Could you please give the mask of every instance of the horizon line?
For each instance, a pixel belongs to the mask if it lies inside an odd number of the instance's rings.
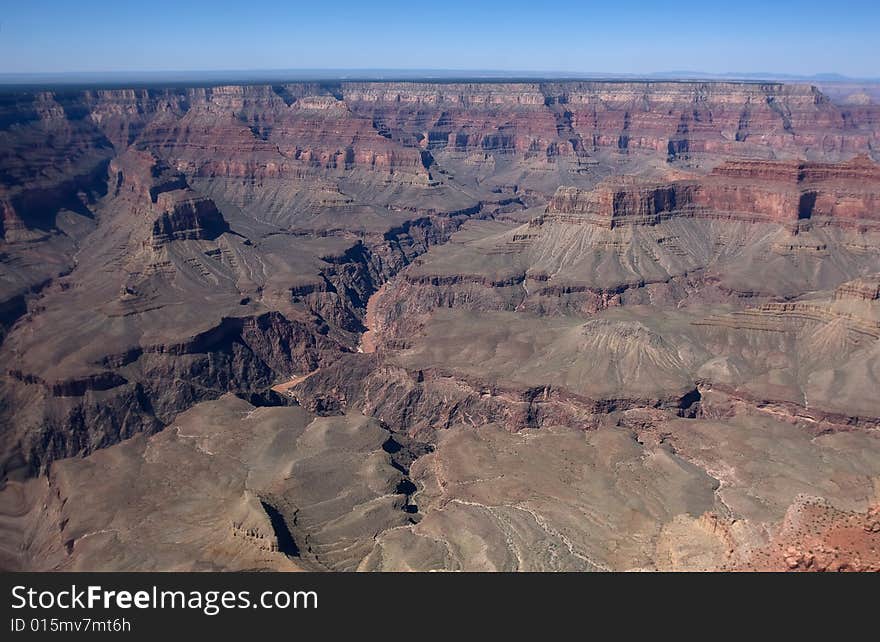
[[[768,72],[729,72],[721,73],[680,71],[644,73],[576,72],[551,72],[491,70],[347,68],[295,69],[148,71],[28,72],[0,72],[0,93],[26,91],[71,91],[101,89],[158,89],[299,83],[390,82],[413,83],[421,82],[443,84],[456,83],[622,82],[645,83],[693,83],[806,84],[817,89],[830,89],[832,85],[858,84],[873,93],[872,85],[880,85],[880,78],[853,78],[831,73],[808,76]]]

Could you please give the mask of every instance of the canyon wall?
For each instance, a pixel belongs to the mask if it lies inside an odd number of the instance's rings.
[[[880,218],[880,165],[862,155],[845,162],[834,163],[746,160],[726,161],[713,168],[707,176],[675,178],[664,182],[653,182],[629,176],[611,177],[589,191],[573,187],[560,187],[547,206],[545,216],[534,221],[537,225],[548,219],[570,222],[587,222],[611,228],[621,225],[654,224],[674,216],[739,219],[754,222],[765,221],[791,225],[808,223],[865,228],[877,226]]]
[[[0,567],[42,569],[636,569],[869,566],[875,562],[800,551],[838,527],[816,528],[816,518],[872,526],[876,466],[880,245],[880,106],[832,102],[814,86],[776,83],[666,82],[347,82],[2,92],[0,108]],[[838,507],[819,510],[803,494],[814,493]],[[817,517],[801,530],[803,505]],[[181,525],[176,506],[193,510]]]

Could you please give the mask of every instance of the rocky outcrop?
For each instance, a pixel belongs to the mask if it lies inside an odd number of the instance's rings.
[[[838,164],[744,160],[723,162],[703,178],[685,178],[662,183],[653,183],[631,177],[616,177],[605,180],[591,191],[570,187],[560,187],[546,208],[546,216],[535,220],[535,226],[548,218],[568,223],[590,223],[612,228],[617,226],[655,224],[674,216],[717,218],[732,218],[751,221],[768,221],[791,225],[806,222],[857,227],[878,226],[880,218],[880,166],[863,155]]]
[[[835,299],[843,300],[850,299],[865,301],[875,301],[880,300],[880,275],[872,275],[853,280],[843,284],[836,289],[834,296]]]
[[[782,522],[770,543],[754,552],[732,569],[737,571],[792,572],[880,572],[880,505],[870,506],[866,511],[842,510],[820,497],[802,496],[788,509]]]
[[[547,219],[568,223],[591,223],[611,229],[621,225],[656,224],[678,212],[687,212],[694,203],[695,186],[690,183],[678,183],[651,185],[630,177],[608,178],[593,190],[589,191],[573,187],[559,187],[546,209],[546,216],[533,220],[532,227],[540,226]]]
[[[109,168],[109,178],[113,191],[108,207],[113,210],[125,210],[132,215],[146,218],[148,225],[139,227],[150,236],[142,242],[155,251],[171,240],[212,240],[229,229],[228,224],[211,199],[195,193],[189,186],[184,175],[173,170],[153,153],[132,149],[111,161]]]
[[[162,212],[153,223],[150,242],[153,248],[159,247],[171,240],[201,239],[212,240],[228,229],[228,225],[212,200],[205,197],[195,197],[184,192],[175,194],[164,193],[159,196],[157,204]]]

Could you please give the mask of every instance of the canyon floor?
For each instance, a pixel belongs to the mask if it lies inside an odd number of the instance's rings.
[[[0,104],[0,570],[566,571],[880,571],[880,111],[875,87],[822,87],[779,82],[583,82],[515,83],[340,82],[177,88],[1,90]]]

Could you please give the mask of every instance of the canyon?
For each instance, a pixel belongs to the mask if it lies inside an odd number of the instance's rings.
[[[0,89],[0,568],[7,570],[492,570],[880,570],[880,180],[880,103],[856,87],[831,93],[807,84],[695,81],[363,82],[188,87]]]

